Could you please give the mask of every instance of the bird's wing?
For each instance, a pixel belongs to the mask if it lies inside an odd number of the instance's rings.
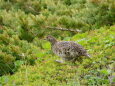
[[[79,55],[82,55],[86,53],[86,50],[80,45],[76,43],[72,42],[71,43],[72,48],[76,53],[77,51]]]
[[[77,43],[64,41],[62,42],[60,42],[56,45],[58,45],[58,49],[60,49],[60,51],[64,53],[67,57],[72,57],[79,56],[79,52],[80,48],[79,45],[75,44]]]

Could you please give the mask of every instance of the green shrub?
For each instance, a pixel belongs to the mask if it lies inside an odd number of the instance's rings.
[[[67,62],[63,63],[65,64],[60,64],[55,62],[56,59],[60,59],[58,57],[52,54],[49,43],[44,41],[41,39],[35,38],[32,43],[28,43],[27,41],[19,42],[18,40],[19,46],[23,52],[22,56],[25,55],[26,55],[31,58],[34,56],[32,55],[31,57],[31,53],[28,53],[33,51],[33,54],[36,54],[37,57],[39,57],[35,62],[37,63],[33,66],[25,64],[22,63],[26,63],[29,59],[24,62],[24,60],[19,60],[15,61],[15,66],[20,66],[18,65],[23,64],[13,76],[4,76],[0,77],[0,82],[5,85],[13,85],[14,83],[12,83],[15,79],[15,83],[17,85],[27,85],[31,86],[35,85],[44,85],[48,86],[53,85],[57,86],[61,85],[64,86],[71,86],[75,85],[80,86],[94,86],[109,86],[110,82],[113,82],[114,82],[115,78],[114,78],[110,81],[110,79],[108,77],[112,78],[110,77],[114,76],[114,69],[115,61],[114,63],[115,57],[114,59],[115,56],[114,51],[115,53],[114,44],[115,46],[114,40],[115,42],[114,36],[115,26],[111,26],[110,28],[108,27],[103,27],[97,30],[94,30],[86,32],[81,34],[77,34],[72,37],[64,37],[64,40],[67,41],[74,41],[79,44],[83,46],[88,52],[91,56],[91,58],[87,58],[83,57],[82,56],[83,60],[82,62],[76,61],[76,63],[74,64]],[[41,49],[37,51],[36,50],[36,46],[40,46]],[[8,80],[9,81],[5,82],[4,78],[5,80],[6,77]],[[31,47],[33,48],[35,49],[31,49]],[[26,58],[25,56],[24,59]],[[34,47],[33,45],[34,43]]]
[[[15,61],[15,57],[14,57],[11,55],[4,52],[0,51],[0,76],[8,73],[13,73],[15,71],[13,69],[15,68],[14,61]]]
[[[30,0],[0,0],[0,75],[4,75],[8,73],[13,73],[17,71],[13,76],[8,75],[0,77],[0,84],[7,85],[24,85],[22,86],[30,85],[34,86],[39,85],[49,86],[53,85],[58,86],[60,85],[65,86],[71,86],[76,85],[74,86],[87,85],[91,86],[94,85],[104,85],[108,86],[110,82],[109,77],[114,75],[113,66],[114,68],[115,47],[114,38],[115,26],[109,27],[115,23],[115,0]],[[85,47],[92,58],[90,59],[84,58],[82,62],[77,61],[75,65],[67,62],[67,65],[59,64],[55,63],[54,61],[57,57],[52,54],[49,43],[42,40],[48,34],[52,35],[59,39],[63,39],[67,41],[71,40],[76,42],[80,44]],[[57,27],[72,29],[79,29],[83,32],[78,34],[74,33],[65,31],[54,30],[46,28],[46,26]],[[106,25],[108,27],[101,27]],[[100,30],[94,30],[98,28]],[[27,65],[29,64],[34,66]],[[8,80],[5,79],[8,78]]]
[[[39,52],[39,48],[38,48],[32,44],[27,42],[27,41],[20,40],[18,36],[12,29],[6,27],[2,27],[1,29],[2,33],[0,35],[0,48],[1,52],[0,56],[1,54],[0,59],[1,57],[0,61],[2,61],[1,65],[0,66],[2,69],[3,68],[8,65],[9,65],[9,70],[7,66],[5,70],[0,70],[2,71],[1,73],[0,71],[0,75],[6,74],[6,73],[12,71],[12,74],[14,71],[11,70],[15,70],[15,68],[16,68],[14,63],[18,60],[24,61],[26,64],[30,64],[32,65],[34,64],[36,59],[37,59],[37,52]],[[2,67],[2,66],[4,63],[6,64]],[[2,72],[5,71],[7,72],[5,73]],[[9,60],[7,59],[9,58]],[[13,57],[13,61],[12,59]],[[7,61],[8,60],[8,63]]]
[[[65,0],[61,1],[49,0],[40,0],[36,1],[36,0],[31,1],[27,0],[14,0],[4,1],[2,0],[0,4],[0,9],[1,7],[0,14],[0,20],[3,26],[4,25],[10,27],[14,29],[15,27],[15,31],[17,31],[18,35],[20,32],[20,39],[29,41],[31,43],[35,36],[36,37],[43,37],[44,35],[51,34],[61,35],[64,33],[60,31],[54,30],[48,29],[45,27],[47,26],[62,27],[70,29],[73,28],[73,29],[77,29],[77,28],[82,30],[82,32],[93,29],[97,29],[105,25],[113,25],[113,24],[115,20],[115,12],[114,14],[115,8],[115,1],[113,0]],[[68,34],[67,30],[66,32],[64,32],[66,36],[72,35],[74,35],[74,33],[69,33],[69,35]],[[7,6],[4,6],[5,3]],[[10,10],[5,10],[8,9]],[[9,5],[7,5],[8,3]]]

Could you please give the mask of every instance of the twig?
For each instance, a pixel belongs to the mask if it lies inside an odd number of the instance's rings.
[[[70,29],[58,27],[54,27],[46,26],[46,28],[52,29],[65,31],[76,32],[81,32],[81,30],[77,29],[73,30],[75,29]]]
[[[28,8],[32,11],[36,13],[40,13],[38,12],[33,8],[30,6],[25,6]]]

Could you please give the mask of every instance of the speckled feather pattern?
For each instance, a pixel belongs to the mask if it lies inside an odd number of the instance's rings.
[[[60,57],[65,58],[65,60],[70,60],[76,58],[80,56],[84,56],[86,53],[86,51],[82,46],[71,41],[67,42],[69,41],[64,41],[60,42],[57,42],[54,46],[53,44],[52,49],[53,53],[54,53]]]
[[[51,44],[51,48],[54,54],[55,54],[65,60],[71,60],[76,59],[76,58],[81,56],[85,56],[89,57],[89,56],[84,48],[80,45],[72,41],[57,41],[54,37],[50,36],[47,36],[46,38]]]

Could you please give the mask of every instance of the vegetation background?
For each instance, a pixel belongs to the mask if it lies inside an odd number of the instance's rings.
[[[0,0],[0,86],[114,86],[115,84],[115,0]],[[82,62],[78,61],[74,64],[66,62],[65,64],[58,64],[53,60],[60,59],[52,53],[49,42],[42,40],[49,34],[55,37],[59,40],[74,41],[79,44],[85,47],[92,58],[90,59],[83,57]],[[82,31],[81,33],[67,31],[63,31],[52,29],[47,28],[47,26],[52,27],[60,27],[70,29],[74,29],[74,30],[78,29]]]

